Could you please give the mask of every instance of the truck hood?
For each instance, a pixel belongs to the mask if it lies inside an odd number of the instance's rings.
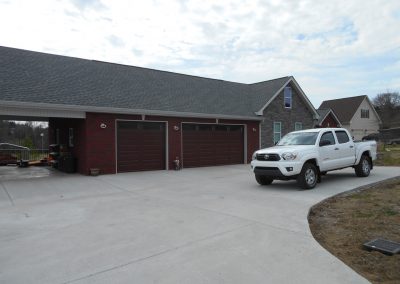
[[[316,146],[314,145],[290,145],[286,146],[277,146],[261,149],[255,152],[258,154],[266,154],[275,153],[280,155],[286,152],[296,152],[300,154],[301,153],[309,150],[314,148]]]

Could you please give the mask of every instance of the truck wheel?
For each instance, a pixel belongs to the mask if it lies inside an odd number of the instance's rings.
[[[371,165],[369,157],[366,155],[362,155],[362,156],[359,162],[355,167],[355,172],[358,177],[365,177],[369,176],[371,168]]]
[[[255,178],[257,182],[261,185],[270,185],[273,181],[273,179],[267,177],[262,175],[255,175]]]
[[[299,186],[303,189],[311,189],[315,187],[317,183],[318,179],[318,173],[317,169],[314,164],[309,163],[305,163],[307,164],[304,164],[302,169],[301,172],[297,178],[297,182]]]

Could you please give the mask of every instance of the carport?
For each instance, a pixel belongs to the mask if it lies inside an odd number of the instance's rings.
[[[43,145],[48,145],[55,144],[62,145],[62,155],[69,155],[75,157],[79,157],[79,147],[82,143],[79,136],[74,136],[74,131],[79,131],[80,127],[83,123],[86,115],[85,112],[65,109],[59,109],[49,106],[41,105],[37,106],[25,103],[7,102],[0,102],[0,120],[17,121],[28,121],[48,123],[48,133],[42,133],[42,148],[34,149],[25,148],[22,150],[16,150],[12,152],[18,156],[17,162],[38,160],[49,157],[54,149],[49,148],[43,149]],[[74,172],[78,169],[74,168],[70,171]],[[48,141],[43,141],[44,136]]]

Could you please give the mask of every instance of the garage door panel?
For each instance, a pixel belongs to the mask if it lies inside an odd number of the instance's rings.
[[[165,123],[153,122],[120,121],[119,121],[117,124],[117,168],[118,172],[140,171],[149,170],[156,170],[165,169]]]
[[[207,166],[233,164],[238,164],[243,163],[244,155],[244,149],[243,126],[237,125],[212,125],[190,124],[184,124],[182,133],[183,137],[183,163],[184,167],[190,167]]]

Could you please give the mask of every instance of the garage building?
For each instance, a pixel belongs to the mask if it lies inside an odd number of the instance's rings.
[[[285,77],[253,84],[244,84],[118,64],[62,56],[4,47],[0,47],[0,119],[43,119],[49,122],[49,144],[58,143],[77,159],[77,170],[83,174],[88,174],[92,168],[97,168],[103,173],[172,169],[178,159],[182,168],[249,163],[253,152],[263,146],[273,144],[275,138],[300,126],[310,128],[319,116],[293,77]]]

